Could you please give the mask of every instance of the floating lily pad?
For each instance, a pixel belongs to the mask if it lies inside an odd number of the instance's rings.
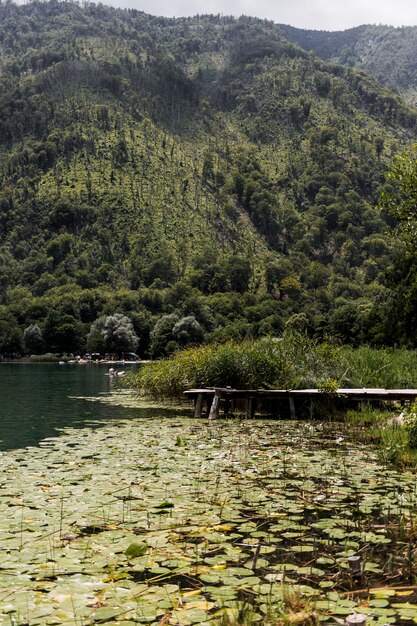
[[[128,557],[130,558],[134,558],[142,556],[147,552],[148,548],[149,547],[145,544],[131,543],[125,551],[124,554]]]
[[[343,617],[366,601],[370,624],[390,623],[397,615],[414,621],[414,604],[400,603],[399,593],[388,586],[402,583],[402,565],[406,556],[405,544],[396,534],[400,520],[407,520],[417,513],[414,477],[380,465],[370,449],[355,445],[329,450],[323,430],[306,431],[306,424],[255,421],[243,426],[231,421],[213,424],[179,418],[171,422],[146,420],[112,424],[85,432],[69,428],[42,448],[5,452],[2,459],[2,491],[0,495],[0,589],[7,593],[9,607],[49,624],[77,619],[87,621],[92,614],[97,623],[159,623],[169,611],[178,624],[211,623],[216,609],[248,596],[260,615],[272,597],[277,602],[282,596],[283,581],[288,586],[309,582],[296,591],[313,600],[325,615]],[[352,582],[347,556],[362,554],[363,586],[372,586],[368,598],[347,599],[333,591],[335,587],[349,588]],[[178,431],[188,447],[174,445]]]

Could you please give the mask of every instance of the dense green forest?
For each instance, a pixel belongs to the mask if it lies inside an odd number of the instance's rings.
[[[391,234],[395,221],[388,211],[380,208],[381,194],[393,194],[396,184],[385,176],[396,154],[417,141],[417,110],[362,71],[327,62],[290,41],[281,28],[265,20],[208,15],[177,19],[157,18],[138,11],[52,0],[21,5],[0,3],[0,354],[136,349],[141,356],[163,356],[184,345],[281,333],[290,326],[316,337],[331,335],[349,344],[417,344],[413,321],[415,315],[409,285],[401,296],[409,308],[405,318],[397,287],[404,279],[404,250]]]
[[[340,32],[298,29],[290,26],[282,26],[282,32],[291,40],[307,50],[315,51],[321,58],[337,63],[360,69],[376,78],[379,82],[400,93],[410,102],[415,104],[417,100],[417,26],[410,26],[396,27],[380,25],[363,25]]]

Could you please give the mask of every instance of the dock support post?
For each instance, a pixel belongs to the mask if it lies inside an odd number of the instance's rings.
[[[249,396],[246,400],[246,417],[249,418],[253,418],[254,416],[255,403],[255,399],[253,396]]]
[[[201,418],[202,416],[203,397],[203,393],[199,393],[195,399],[194,408],[194,417],[197,418]]]
[[[294,398],[291,394],[289,397],[289,402],[291,419],[296,419],[296,414],[295,407]]]
[[[215,392],[211,406],[209,416],[208,420],[212,420],[217,419],[219,410],[219,406],[220,394],[217,390]]]

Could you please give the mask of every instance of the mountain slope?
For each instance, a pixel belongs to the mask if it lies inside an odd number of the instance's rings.
[[[142,312],[135,322],[138,332],[147,333],[161,313],[195,314],[207,331],[216,332],[237,317],[246,323],[237,333],[258,332],[263,319],[272,318],[262,332],[275,331],[291,316],[304,314],[312,332],[327,332],[333,310],[355,304],[357,317],[366,312],[381,287],[382,276],[390,260],[390,245],[385,238],[386,218],[376,207],[387,164],[400,147],[417,139],[417,111],[364,74],[327,63],[289,42],[272,23],[250,18],[233,19],[210,16],[174,20],[100,6],[51,2],[19,6],[9,3],[0,5],[0,284],[4,318],[22,329],[32,323],[50,328],[44,319],[52,309],[72,318],[64,323],[84,337],[89,325],[102,311]],[[230,311],[216,296],[231,291],[250,297]],[[194,303],[184,306],[186,296],[172,290],[179,280]],[[261,314],[260,303],[264,299],[270,303]],[[50,341],[49,349],[65,345]]]
[[[334,63],[338,63],[363,70],[377,79],[380,83],[401,94],[411,103],[417,103],[417,26],[396,28],[388,26],[365,25],[339,32],[302,30],[289,26],[281,26],[281,31],[292,41],[307,50],[312,50],[324,59]]]

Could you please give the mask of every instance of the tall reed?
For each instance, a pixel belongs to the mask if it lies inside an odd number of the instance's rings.
[[[240,342],[232,341],[219,345],[206,345],[181,351],[175,354],[168,359],[143,366],[138,373],[131,376],[128,382],[131,386],[153,396],[162,397],[181,397],[185,389],[217,386],[222,387],[229,386],[242,389],[273,388],[298,388],[308,386],[316,386],[331,378],[338,380],[343,376],[345,365],[340,349],[330,343],[319,343],[297,333],[289,332],[279,339],[270,337]]]
[[[347,368],[344,380],[345,386],[360,387],[405,388],[417,388],[417,351],[402,349],[375,349],[364,346],[357,348],[343,347],[343,356]]]

